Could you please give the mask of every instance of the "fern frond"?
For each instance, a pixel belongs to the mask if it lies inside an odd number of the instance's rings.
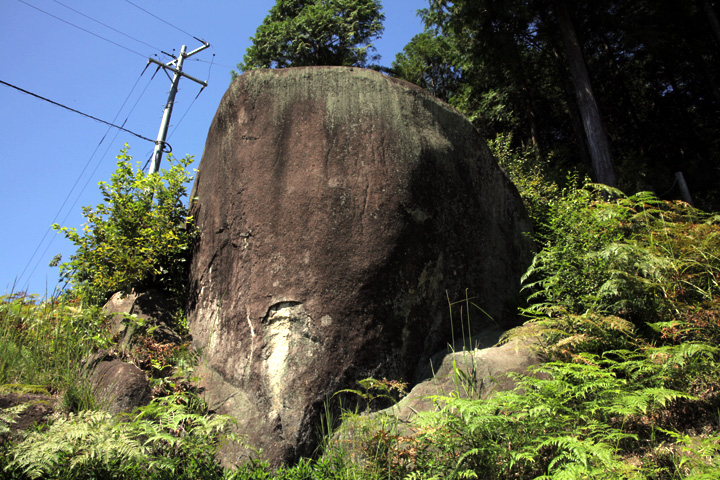
[[[26,403],[22,403],[15,406],[3,409],[0,409],[0,435],[6,434],[10,432],[10,425],[15,423],[17,419],[23,412],[29,408],[30,404]]]
[[[701,358],[707,360],[712,360],[714,356],[720,354],[720,348],[703,343],[689,342],[677,345],[653,348],[649,349],[649,358],[654,361],[661,361],[666,365],[670,364],[678,367],[686,365],[691,360]]]

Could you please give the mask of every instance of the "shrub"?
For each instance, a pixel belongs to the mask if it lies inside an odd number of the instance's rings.
[[[643,469],[626,461],[626,456],[635,452],[641,443],[647,441],[647,433],[638,428],[638,423],[653,425],[653,415],[675,399],[691,398],[684,393],[666,388],[656,382],[663,374],[661,365],[643,375],[635,369],[637,363],[609,359],[592,355],[582,355],[583,363],[551,362],[532,367],[526,375],[512,374],[518,386],[512,391],[499,392],[487,399],[472,399],[454,395],[436,398],[442,410],[424,415],[416,439],[419,444],[415,451],[432,453],[433,463],[427,457],[419,459],[426,479],[431,473],[441,478],[472,478],[495,479],[516,478],[573,479],[577,478],[602,479],[650,478]]]
[[[176,297],[183,293],[185,286],[186,258],[196,232],[182,199],[186,196],[186,184],[193,178],[185,169],[193,160],[192,155],[176,161],[170,154],[167,160],[173,167],[153,174],[146,174],[138,167],[133,169],[127,145],[117,158],[117,168],[109,183],[100,182],[99,186],[105,202],[94,207],[83,207],[83,214],[87,221],[82,232],[55,224],[52,228],[62,232],[78,248],[70,261],[60,265],[62,279],[67,280],[83,301],[90,304],[102,304],[116,291],[127,293],[134,289],[156,288]]]
[[[561,190],[557,183],[552,180],[553,174],[551,167],[551,159],[541,159],[531,147],[514,147],[512,135],[500,133],[493,139],[488,141],[488,145],[492,153],[518,190],[528,214],[532,221],[536,234],[543,236],[547,234],[546,229],[551,206],[561,195]]]

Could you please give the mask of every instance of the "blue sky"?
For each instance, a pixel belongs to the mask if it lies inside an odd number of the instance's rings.
[[[155,0],[0,0],[0,80],[11,84],[106,121],[118,124],[147,138],[156,139],[170,83],[168,77],[151,66],[141,75],[150,55],[167,62],[171,59],[160,52],[176,53],[186,44],[189,52],[201,45],[193,36],[209,41],[211,48],[185,60],[184,71],[210,84],[196,99],[201,86],[184,78],[180,83],[168,137],[175,156],[194,155],[199,163],[208,129],[221,98],[230,83],[230,71],[241,60],[253,34],[276,0],[209,0],[202,2]],[[81,207],[102,202],[96,183],[108,180],[115,167],[115,157],[127,141],[134,159],[144,165],[152,152],[153,144],[0,84],[0,191],[5,200],[0,243],[0,293],[23,290],[42,295],[51,294],[58,282],[58,269],[47,266],[54,255],[60,253],[66,260],[75,250],[63,236],[50,230],[51,223],[80,228],[83,222]],[[428,0],[384,0],[385,33],[375,44],[381,57],[380,64],[389,65],[406,43],[423,28],[416,11],[427,6]]]

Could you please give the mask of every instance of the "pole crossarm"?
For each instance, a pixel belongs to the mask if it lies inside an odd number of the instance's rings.
[[[203,42],[202,46],[186,54],[187,45],[183,45],[177,58],[167,63],[161,62],[153,58],[149,58],[149,63],[154,63],[165,69],[174,72],[171,89],[169,93],[157,139],[155,143],[155,147],[149,173],[154,173],[158,171],[163,151],[166,144],[166,139],[169,123],[180,78],[185,77],[203,86],[203,88],[207,87],[207,83],[183,72],[182,69],[184,59],[202,51],[210,46],[208,42]]]
[[[210,46],[211,45],[207,42],[202,41],[203,45],[194,50],[187,54],[186,53],[186,57],[189,57],[195,54],[200,52],[200,51],[204,50]]]
[[[170,65],[176,62],[174,61],[167,64],[163,63],[153,58],[149,58],[148,61],[156,64],[177,74],[189,79],[203,86],[203,87],[207,87],[207,82],[198,79],[184,72],[178,70]]]

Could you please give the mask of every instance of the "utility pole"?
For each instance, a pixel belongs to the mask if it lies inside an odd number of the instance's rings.
[[[202,46],[186,54],[187,45],[183,45],[177,58],[168,63],[163,63],[153,58],[149,58],[149,62],[154,63],[165,69],[173,71],[174,75],[171,88],[165,108],[154,150],[152,161],[150,167],[149,173],[154,173],[158,171],[164,149],[169,123],[180,78],[185,77],[205,87],[207,83],[191,76],[182,71],[184,59],[193,55],[209,47],[206,41]]]

